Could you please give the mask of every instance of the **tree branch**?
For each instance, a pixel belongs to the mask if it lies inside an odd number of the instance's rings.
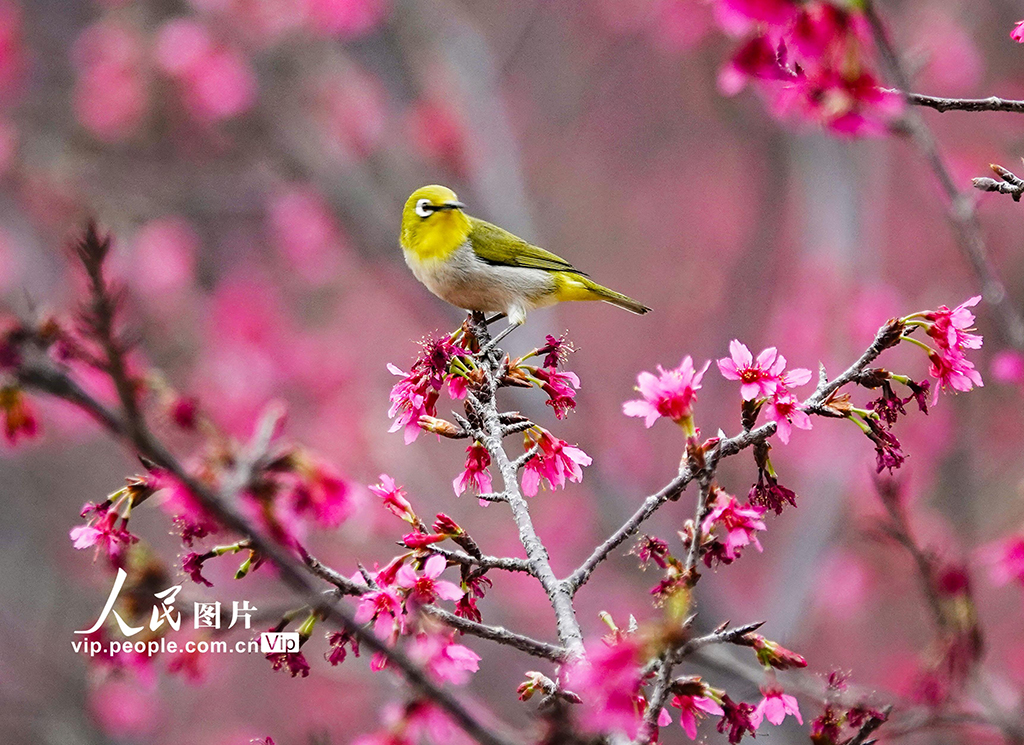
[[[918,106],[931,108],[940,112],[955,111],[978,112],[1001,112],[1024,113],[1024,101],[1003,99],[995,96],[977,99],[966,99],[938,97],[912,93],[908,93],[904,95],[908,103]],[[891,93],[900,93],[901,91],[893,89],[885,89]]]
[[[574,593],[587,582],[594,569],[609,556],[612,551],[639,530],[640,526],[664,504],[677,498],[694,478],[695,474],[687,467],[658,492],[647,497],[635,513],[618,529],[595,549],[592,553],[563,583]],[[771,436],[776,430],[776,424],[771,422],[722,441],[706,455],[706,463],[715,464],[721,458],[739,453],[744,449]]]
[[[433,605],[423,606],[423,612],[464,633],[515,648],[528,654],[558,663],[567,661],[571,656],[568,650],[563,647],[540,641],[508,630],[503,627],[483,624],[466,619]]]
[[[435,544],[430,546],[430,551],[443,555],[449,560],[466,566],[484,569],[495,569],[515,572],[532,573],[532,567],[529,560],[512,557],[496,557],[484,555],[480,557],[474,557],[460,550],[441,548]]]
[[[478,440],[486,447],[502,476],[503,494],[510,508],[534,575],[545,590],[555,614],[559,639],[572,655],[583,655],[583,638],[573,605],[573,593],[557,579],[552,569],[546,548],[537,534],[526,502],[519,485],[517,464],[510,459],[503,446],[504,429],[497,407],[496,399],[504,356],[492,352],[479,361],[488,383],[487,395],[483,400],[470,394],[469,401],[475,406],[484,430],[477,433]],[[491,337],[481,314],[474,313],[471,317],[473,332],[483,349],[490,343]]]

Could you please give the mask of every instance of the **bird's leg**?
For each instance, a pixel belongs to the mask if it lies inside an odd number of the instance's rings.
[[[493,316],[489,318],[484,318],[484,324],[487,326],[502,318],[506,317],[506,313],[498,313]]]
[[[495,336],[479,351],[477,356],[481,358],[486,358],[490,351],[513,330],[521,325],[521,323],[511,323]]]

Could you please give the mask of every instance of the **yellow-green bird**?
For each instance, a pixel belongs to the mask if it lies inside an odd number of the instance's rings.
[[[408,199],[403,210],[400,241],[406,262],[417,278],[434,294],[454,306],[471,311],[504,313],[509,320],[510,328],[524,323],[527,311],[565,301],[600,300],[638,314],[647,314],[651,309],[627,296],[596,283],[566,260],[546,250],[533,245],[497,226],[466,214],[463,205],[451,189],[438,185],[429,185],[416,190]]]

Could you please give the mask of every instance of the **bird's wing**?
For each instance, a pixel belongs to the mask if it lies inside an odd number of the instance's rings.
[[[473,218],[469,238],[470,242],[475,254],[488,264],[540,269],[548,271],[566,271],[585,276],[586,274],[575,268],[572,264],[553,253],[529,243],[501,228],[485,221]]]

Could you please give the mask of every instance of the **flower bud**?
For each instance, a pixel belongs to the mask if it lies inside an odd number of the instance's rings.
[[[452,439],[457,439],[466,437],[466,433],[458,426],[446,420],[426,415],[421,415],[418,420],[418,424],[421,429]]]

